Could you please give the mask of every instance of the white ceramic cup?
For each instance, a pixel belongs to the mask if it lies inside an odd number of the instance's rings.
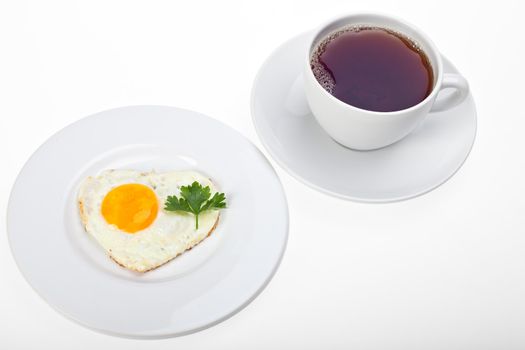
[[[338,18],[323,25],[314,32],[308,45],[308,51],[306,55],[304,64],[305,68],[304,74],[305,90],[308,103],[312,112],[323,129],[337,142],[347,147],[358,150],[371,150],[387,146],[400,140],[406,136],[418,126],[429,113],[441,111],[451,108],[460,103],[467,97],[469,90],[467,81],[460,75],[444,73],[441,55],[433,43],[422,31],[403,21],[389,16],[374,14],[354,14]],[[317,44],[321,41],[330,33],[346,26],[365,25],[387,28],[405,35],[416,43],[427,56],[433,69],[434,83],[431,93],[421,102],[411,107],[399,111],[385,112],[369,111],[346,104],[330,94],[319,84],[312,71],[310,64],[311,55]],[[440,91],[449,88],[456,89],[453,93],[437,98]]]

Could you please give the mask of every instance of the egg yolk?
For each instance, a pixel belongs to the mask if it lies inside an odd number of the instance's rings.
[[[152,189],[147,186],[140,184],[125,184],[117,187],[108,192],[102,203],[101,211],[103,216],[108,223],[115,225],[120,229],[128,233],[134,233],[150,226],[157,216],[158,210],[158,201],[156,196]]]

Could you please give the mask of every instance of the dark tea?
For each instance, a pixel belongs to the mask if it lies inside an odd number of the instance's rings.
[[[433,71],[429,60],[423,51],[409,38],[388,29],[376,27],[347,27],[333,33],[321,40],[314,50],[311,59],[311,68],[318,82],[331,94],[338,99],[352,106],[371,111],[388,112],[402,110],[413,106],[424,100],[431,93],[433,86]]]

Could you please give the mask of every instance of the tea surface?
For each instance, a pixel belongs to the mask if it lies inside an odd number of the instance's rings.
[[[327,91],[340,100],[350,105],[363,109],[372,111],[387,112],[406,109],[417,104],[426,98],[432,90],[433,84],[433,71],[427,56],[408,38],[387,29],[375,27],[355,27],[340,30],[329,35],[318,44],[311,57],[311,66],[317,80]]]

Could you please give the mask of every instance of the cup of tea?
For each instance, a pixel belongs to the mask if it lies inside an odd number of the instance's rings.
[[[467,81],[460,75],[444,73],[441,55],[435,45],[421,30],[401,20],[388,16],[376,14],[352,14],[329,21],[313,33],[309,42],[304,71],[305,91],[308,103],[313,114],[324,130],[337,142],[349,148],[360,150],[372,150],[390,145],[402,139],[417,127],[431,112],[444,111],[460,103],[467,97],[469,89]],[[453,93],[438,97],[440,91],[448,88],[455,89]]]

